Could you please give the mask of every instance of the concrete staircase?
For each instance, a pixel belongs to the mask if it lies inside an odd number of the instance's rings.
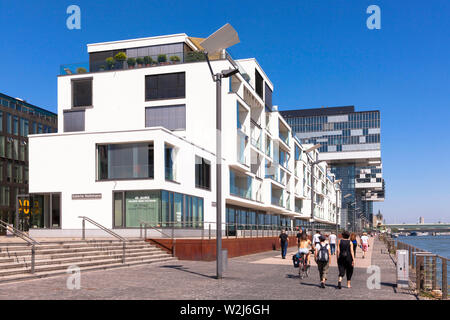
[[[153,245],[141,239],[137,240],[128,240],[126,243],[126,254],[125,263],[122,263],[122,255],[123,249],[121,241],[117,240],[67,241],[57,241],[41,242],[41,244],[35,246],[35,273],[31,274],[31,246],[26,243],[0,243],[0,283],[14,281],[40,278],[66,274],[68,275],[67,271],[70,266],[75,266],[79,267],[81,272],[95,270],[105,269],[177,260],[169,254]]]

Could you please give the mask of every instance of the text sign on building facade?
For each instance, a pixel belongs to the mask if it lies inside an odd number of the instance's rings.
[[[102,198],[102,194],[100,193],[94,193],[90,194],[72,194],[72,200],[85,200],[100,199]]]

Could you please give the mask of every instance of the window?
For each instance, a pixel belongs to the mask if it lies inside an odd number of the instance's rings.
[[[198,156],[195,156],[195,183],[197,188],[201,188],[209,190],[211,190],[211,176],[210,178],[211,170],[211,166],[210,161]]]
[[[153,143],[135,143],[133,144],[122,144],[98,145],[97,150],[97,156],[98,180],[119,179],[152,179],[154,176],[154,154]]]
[[[141,190],[139,191],[124,191],[114,192],[114,206],[113,210],[114,224],[116,228],[126,227],[127,228],[136,228],[140,226],[140,222],[146,222],[153,226],[168,228],[176,227],[179,228],[202,228],[204,216],[203,211],[204,202],[202,198],[164,190]]]
[[[5,138],[4,136],[0,136],[0,157],[5,157]]]
[[[14,135],[18,135],[19,134],[18,123],[18,118],[19,117],[15,116],[13,118],[13,133]]]
[[[145,101],[160,99],[183,98],[185,97],[185,75],[184,71],[179,73],[175,73],[155,75],[149,75],[145,77]]]
[[[81,110],[77,111],[64,111],[63,116],[64,114],[64,132],[71,132],[84,131],[85,129],[85,112],[84,110]],[[33,123],[33,126],[35,130],[35,123]]]
[[[170,105],[172,106],[154,107],[147,107],[145,111],[145,127],[155,127],[160,126],[164,127],[169,130],[186,130],[186,112],[185,105]]]
[[[265,86],[265,106],[269,107],[268,108],[272,109],[273,104],[272,103],[272,91],[266,83]]]
[[[175,148],[171,146],[166,144],[165,147],[165,179],[167,180],[174,181],[176,180],[175,167],[174,163],[175,163],[176,154],[176,150]]]
[[[6,116],[6,121],[7,133],[10,134],[12,133],[12,118],[11,114],[7,113]]]
[[[28,136],[29,128],[29,121],[26,119],[21,118],[20,121],[20,126],[21,136],[25,137]]]
[[[259,72],[255,69],[255,90],[257,94],[261,97],[261,100],[263,97],[263,91],[264,81],[262,77]]]
[[[92,106],[92,77],[87,79],[80,79],[72,80],[72,107],[88,107]]]

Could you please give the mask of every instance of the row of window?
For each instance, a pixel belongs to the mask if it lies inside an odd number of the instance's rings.
[[[17,183],[24,184],[28,184],[28,177],[29,171],[28,167],[20,164],[14,164],[9,161],[0,161],[0,182]]]
[[[180,228],[202,228],[204,221],[204,202],[203,198],[188,195],[164,190],[143,190],[139,191],[122,191],[114,192],[113,224],[115,228],[136,228],[141,226],[141,223],[146,223],[154,227],[158,227],[169,228],[173,227]]]
[[[149,75],[145,76],[145,101],[165,99],[185,98],[185,72],[180,72],[178,73],[173,73],[154,75]],[[71,83],[72,89],[72,108],[87,107],[93,107],[93,78],[73,79]]]
[[[15,207],[15,203],[16,195],[19,194],[25,194],[26,189],[22,188],[21,188],[6,186],[1,185],[0,188],[0,206],[7,206],[16,208]]]
[[[27,113],[31,115],[35,115],[39,117],[43,118],[54,123],[56,123],[57,116],[50,113],[43,112],[30,107],[28,107],[21,103],[15,100],[12,100],[4,98],[0,98],[0,105],[6,107],[22,112]]]
[[[154,179],[154,146],[153,142],[146,142],[144,143],[110,144],[97,146],[97,180],[103,180],[138,179]],[[211,166],[210,161],[196,155],[195,160],[195,184],[197,188],[201,188],[211,190]],[[167,144],[166,143],[164,156],[165,160],[165,178],[172,181],[176,180],[176,174],[175,170],[176,164],[176,148]]]
[[[20,141],[16,139],[10,137],[0,136],[0,157],[4,157],[15,160],[24,161],[28,161],[28,146],[25,141]]]
[[[186,109],[184,104],[182,105],[173,105],[157,107],[149,107],[145,108],[145,127],[163,127],[169,130],[186,130]],[[85,110],[64,110],[64,132],[74,132],[85,131]]]
[[[56,132],[56,129],[53,129],[52,127],[35,122],[31,122],[31,127],[28,119],[21,118],[17,116],[14,116],[6,112],[0,111],[0,132],[5,132],[9,134],[26,137],[30,134],[35,134]]]
[[[358,122],[350,122],[322,124],[306,125],[298,125],[292,124],[291,119],[293,118],[288,118],[287,121],[291,126],[294,132],[312,132],[333,131],[340,130],[357,129],[380,128],[380,121],[378,120]]]

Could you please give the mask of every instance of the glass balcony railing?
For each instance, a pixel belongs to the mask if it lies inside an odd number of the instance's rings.
[[[277,205],[275,206],[283,207],[283,199],[282,195],[281,197],[272,196],[272,205]]]
[[[115,70],[122,70],[157,66],[206,61],[205,54],[199,51],[188,51],[190,52],[171,53],[138,57],[126,58],[128,59],[119,61],[112,59],[92,63],[84,62],[60,65],[60,75],[66,75],[108,71]],[[227,53],[224,55],[209,56],[210,60],[215,60],[232,59]]]
[[[234,195],[247,199],[252,200],[252,190],[251,186],[247,187],[248,188],[242,187],[240,187],[234,184],[230,184],[230,194]]]
[[[279,132],[279,137],[285,144],[289,145],[289,135],[287,133],[285,134],[281,132]]]

